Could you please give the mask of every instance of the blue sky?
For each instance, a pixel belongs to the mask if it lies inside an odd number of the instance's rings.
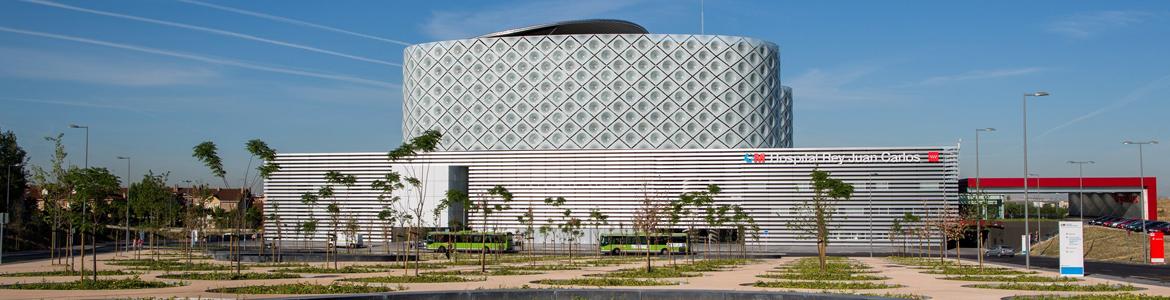
[[[64,131],[73,164],[83,164],[83,131],[67,128],[71,122],[91,126],[90,165],[110,167],[117,175],[127,172],[119,154],[133,157],[135,180],[147,169],[171,172],[171,181],[194,180],[214,183],[207,171],[190,156],[191,147],[205,139],[218,142],[232,177],[240,179],[247,159],[242,143],[258,137],[283,152],[338,152],[383,151],[401,143],[401,67],[403,44],[474,36],[520,26],[578,18],[613,18],[634,21],[657,33],[699,33],[699,1],[263,1],[231,2],[208,0],[201,2],[161,1],[0,1],[0,129],[15,131],[34,164],[45,165],[53,147],[41,138]],[[983,176],[1022,176],[1020,94],[1043,89],[1053,96],[1030,100],[1031,170],[1043,176],[1076,176],[1076,169],[1067,160],[1095,160],[1086,175],[1137,176],[1137,147],[1120,144],[1123,139],[1170,141],[1170,3],[1162,1],[984,1],[969,3],[926,1],[709,1],[705,4],[705,33],[745,36],[776,42],[781,48],[782,82],[795,90],[795,143],[797,147],[939,145],[963,144],[963,176],[974,176],[974,128],[999,128],[982,139]],[[1170,143],[1145,148],[1147,174],[1166,178]],[[1159,185],[1163,195],[1170,191],[1169,178]]]

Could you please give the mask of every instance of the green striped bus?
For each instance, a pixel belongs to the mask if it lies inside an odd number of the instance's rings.
[[[687,253],[690,248],[687,234],[683,233],[661,234],[651,235],[647,244],[647,236],[630,233],[602,233],[599,238],[600,252],[603,254],[618,255],[624,252],[631,253],[644,253],[648,251],[652,253],[656,253],[664,255],[668,253]]]
[[[449,250],[460,251],[479,251],[486,250],[490,252],[500,251],[507,252],[513,251],[513,233],[507,233],[486,232],[470,231],[460,231],[454,232],[445,231],[441,232],[430,232],[424,241],[426,249],[436,252],[444,253]]]

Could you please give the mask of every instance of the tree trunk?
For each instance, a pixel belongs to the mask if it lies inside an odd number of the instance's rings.
[[[85,268],[85,259],[86,255],[85,252],[86,244],[84,230],[78,230],[80,231],[78,235],[80,239],[80,279],[84,282],[86,273]]]
[[[821,240],[823,241],[818,241],[818,259],[820,268],[822,272],[827,270],[826,258],[827,252],[826,245],[825,241]]]

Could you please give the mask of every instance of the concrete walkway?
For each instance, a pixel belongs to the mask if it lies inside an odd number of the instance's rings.
[[[210,293],[205,290],[216,288],[255,285],[268,285],[300,282],[326,284],[345,278],[374,277],[388,275],[402,275],[401,268],[378,273],[344,274],[303,274],[307,278],[262,280],[219,281],[189,280],[185,286],[154,289],[84,291],[0,290],[0,299],[74,299],[168,297],[214,299],[248,299],[273,298],[293,295],[241,295]],[[906,285],[901,288],[890,289],[847,291],[853,293],[876,294],[907,294],[922,295],[937,299],[995,299],[1015,295],[1050,294],[1087,294],[1019,291],[967,288],[962,286],[977,283],[939,279],[945,275],[922,274],[923,270],[894,264],[880,258],[857,257],[853,259],[870,266],[881,275],[891,277],[885,283]],[[771,280],[754,277],[781,265],[793,262],[798,258],[787,257],[780,259],[767,259],[726,271],[704,273],[701,277],[670,279],[681,285],[644,287],[650,289],[762,290],[775,291],[797,291],[820,292],[816,290],[753,287],[749,284],[759,280]],[[628,264],[600,267],[587,267],[581,270],[549,271],[542,274],[513,276],[489,276],[486,281],[454,283],[434,283],[400,284],[411,291],[488,289],[507,288],[550,288],[554,287],[530,282],[542,279],[567,279],[625,268],[641,267],[644,262],[633,262]],[[48,260],[0,265],[0,273],[62,270],[63,266],[53,266]],[[0,277],[0,285],[20,282],[63,281],[77,280],[77,277]],[[1133,293],[1170,296],[1170,288],[1159,286],[1133,284],[1146,290]],[[115,258],[115,253],[99,254],[99,265],[101,269],[125,269],[125,267],[107,265],[105,260]],[[165,272],[152,271],[139,276],[145,280],[159,280],[175,283],[179,280],[156,279]],[[1086,278],[1083,284],[1104,283],[1120,283],[1098,278]],[[444,270],[478,270],[479,266],[456,266]],[[274,268],[267,267],[261,268],[253,267],[244,272],[266,272]],[[1053,272],[1040,270],[1040,276],[1058,276]],[[370,263],[349,263],[343,262],[339,265],[364,265]],[[656,259],[654,265],[662,265],[668,262]],[[548,261],[540,263],[558,264],[566,261]],[[383,284],[396,288],[399,284]],[[322,262],[309,265],[322,266]],[[211,262],[223,265],[227,262]],[[438,270],[419,270],[423,272]]]

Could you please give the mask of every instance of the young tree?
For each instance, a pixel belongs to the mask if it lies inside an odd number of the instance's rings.
[[[553,253],[555,257],[558,254],[557,249],[557,240],[556,231],[552,230],[552,227],[562,228],[561,223],[556,223],[556,222],[551,215],[546,220],[546,225],[542,226],[548,228],[547,233],[552,234],[553,246]],[[564,197],[548,197],[543,200],[545,204],[553,207],[558,209],[565,204],[566,200]],[[564,215],[562,212],[562,219]],[[571,210],[569,212],[571,215]],[[542,231],[544,230],[542,227]]]
[[[600,209],[594,208],[590,210],[589,217],[589,223],[593,228],[593,237],[592,242],[599,242],[599,230],[600,226],[604,225],[608,225],[608,221],[609,215],[602,213]],[[597,251],[600,252],[600,243],[597,243]]]
[[[731,209],[729,205],[708,205],[706,208],[706,213],[704,219],[708,227],[706,240],[706,244],[710,244],[712,240],[718,241],[720,238],[718,231],[725,223],[729,221],[729,217],[727,215],[728,211]],[[707,252],[710,251],[709,247],[708,245]]]
[[[732,217],[731,215],[730,220],[737,230],[737,238],[741,245],[741,254],[743,258],[747,259],[747,242],[746,240],[750,232],[754,232],[759,230],[759,228],[755,221],[739,204],[731,205]]]
[[[97,281],[97,266],[96,239],[98,230],[105,226],[99,222],[100,211],[98,204],[108,198],[118,195],[120,183],[117,177],[104,168],[91,167],[83,169],[70,169],[65,178],[73,188],[70,198],[73,203],[81,208],[81,217],[78,224],[83,233],[81,241],[82,259],[81,275],[83,281],[85,276],[84,266],[85,244],[84,232],[87,228],[90,233],[90,240],[95,245],[92,260],[94,274],[92,279]]]
[[[510,203],[513,199],[513,194],[504,187],[499,185],[497,185],[488,190],[488,194],[493,197],[500,199],[489,207],[487,200],[489,198],[484,198],[482,208],[484,216],[484,231],[488,227],[487,223],[490,215],[494,213],[501,213],[502,211],[510,209]],[[487,246],[485,245],[481,251],[481,272],[486,272],[486,256]],[[485,238],[486,236],[481,235],[481,241],[488,242]],[[493,242],[497,242],[493,238]]]
[[[413,213],[412,220],[416,221],[413,230],[408,232],[408,238],[417,236],[416,231],[423,229],[425,201],[426,181],[429,177],[430,165],[424,162],[412,163],[417,156],[423,153],[436,151],[438,146],[444,134],[436,130],[428,130],[387,153],[387,158],[393,163],[404,162],[407,176],[404,180],[412,187],[415,194],[415,202],[408,206],[408,211]],[[415,257],[421,257],[420,247],[415,247]],[[418,272],[418,260],[416,259],[415,276]],[[416,240],[411,240],[412,244],[417,244]]]
[[[371,182],[371,188],[379,192],[377,198],[382,204],[382,208],[379,212],[377,218],[383,221],[383,238],[386,249],[386,253],[390,254],[390,240],[389,233],[397,220],[398,212],[395,208],[401,198],[394,193],[405,188],[402,182],[402,177],[400,173],[391,171],[385,174],[382,179],[378,179]]]
[[[66,227],[67,206],[66,197],[72,189],[64,179],[66,172],[66,160],[67,154],[62,143],[63,133],[53,137],[45,137],[46,141],[54,142],[54,154],[51,160],[51,166],[48,171],[38,166],[33,167],[34,181],[42,190],[42,196],[44,200],[45,221],[50,224],[50,258],[59,264],[63,254],[59,252],[61,245],[58,243],[59,239],[57,233]],[[65,260],[68,270],[73,270],[73,266]],[[66,241],[71,241],[71,236]],[[69,228],[73,228],[70,223]]]
[[[534,235],[536,231],[534,226],[535,220],[533,208],[530,204],[529,206],[523,215],[516,217],[518,222],[524,225],[525,247],[531,260],[529,265],[535,266],[536,260],[533,253],[532,244],[534,244]]]
[[[451,207],[456,206],[460,207],[465,212],[472,204],[470,199],[467,194],[459,190],[453,189],[449,189],[446,193],[440,204],[434,210],[435,223],[438,224],[441,213]],[[445,254],[449,256],[457,256],[452,237],[447,239],[447,245],[444,250]],[[449,231],[454,232],[463,225],[456,220],[448,220],[448,225]],[[456,261],[459,258],[455,257]]]
[[[333,188],[335,185],[344,187],[348,190],[356,184],[356,176],[348,174],[343,174],[337,171],[328,171],[325,175],[326,186],[322,187],[319,192],[320,198],[328,198],[332,200],[327,207],[327,211],[330,215],[332,231],[330,238],[333,242],[333,247],[329,248],[327,253],[332,253],[332,257],[334,268],[338,269],[337,254],[337,250],[341,241],[338,238],[338,233],[341,226],[340,221],[341,217],[339,204]]]
[[[915,224],[921,222],[921,218],[909,212],[906,212],[900,219],[907,225],[911,224]],[[904,252],[908,252],[907,248],[908,244],[907,240],[910,235],[914,235],[917,230],[912,227],[906,226],[902,231],[903,236]]]
[[[649,197],[643,197],[641,205],[634,211],[634,227],[637,232],[645,236],[646,248],[645,254],[646,262],[646,273],[652,272],[652,265],[649,246],[652,244],[653,239],[657,237],[658,233],[659,225],[664,215],[665,207],[656,197]]]
[[[796,231],[801,235],[814,237],[817,244],[819,263],[822,272],[827,270],[827,247],[829,243],[830,231],[835,219],[837,201],[850,199],[854,190],[853,186],[838,179],[831,178],[827,171],[814,170],[810,175],[813,188],[813,197],[804,203],[796,206],[796,218],[788,223],[788,227]]]
[[[304,233],[305,237],[304,241],[307,243],[314,236],[317,229],[318,222],[315,217],[315,206],[319,199],[318,194],[311,192],[304,192],[301,196],[301,203],[309,207],[309,220],[302,222],[299,230]]]
[[[234,258],[237,274],[241,273],[242,265],[241,254],[236,250],[238,237],[245,222],[245,210],[251,200],[247,191],[259,181],[268,178],[274,173],[279,171],[279,167],[275,162],[276,151],[272,149],[264,142],[258,139],[248,140],[244,148],[251,154],[248,165],[245,169],[244,180],[240,187],[241,197],[235,210],[236,220],[230,244],[230,252],[235,253]],[[231,188],[226,178],[226,171],[223,162],[218,153],[218,149],[215,143],[210,141],[206,141],[194,146],[192,156],[208,167],[212,174],[222,180],[225,188]],[[254,178],[249,175],[255,159],[259,159],[264,162],[259,164]]]

